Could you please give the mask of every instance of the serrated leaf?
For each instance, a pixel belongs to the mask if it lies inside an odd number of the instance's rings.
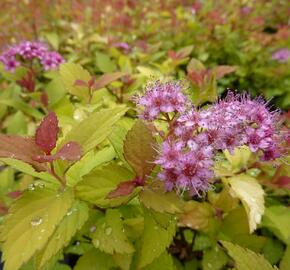
[[[76,161],[80,159],[81,157],[81,149],[80,145],[76,142],[68,142],[59,150],[55,154],[51,155],[44,155],[35,157],[34,161],[35,160],[37,160],[39,162],[51,162],[58,159],[69,161]]]
[[[290,244],[290,211],[289,207],[288,207],[281,205],[276,205],[268,208],[266,208],[265,213],[263,217],[262,225],[268,228],[280,239],[286,244]]]
[[[111,161],[115,156],[115,152],[112,146],[106,147],[98,151],[93,150],[89,152],[84,156],[83,156],[81,160],[77,162],[72,166],[69,169],[66,174],[67,182],[68,185],[72,186],[76,184],[77,182],[81,181],[83,176],[88,174],[89,173],[96,167],[102,164]]]
[[[106,86],[112,82],[117,80],[123,76],[127,74],[123,72],[116,72],[114,73],[108,73],[101,76],[96,80],[93,87],[95,91],[96,90],[102,88]]]
[[[114,268],[115,264],[111,256],[96,249],[92,249],[79,258],[73,270],[110,270],[113,266]]]
[[[45,171],[47,168],[45,164],[42,164],[38,162],[33,159],[35,156],[42,155],[43,153],[37,146],[32,138],[26,138],[16,135],[8,135],[0,134],[0,157],[5,158],[11,158],[20,160],[25,162],[33,166],[36,170],[41,171]]]
[[[142,270],[159,270],[163,269],[170,270],[174,270],[176,269],[173,262],[172,256],[166,252],[165,252],[162,254],[150,264],[145,267],[146,268],[142,268]]]
[[[124,167],[119,166],[115,164],[110,164],[101,168],[97,168],[89,174],[83,177],[83,180],[76,185],[76,195],[81,199],[95,204],[100,206],[115,205],[119,205],[120,203],[128,201],[131,198],[127,196],[112,199],[108,199],[107,196],[111,191],[115,189],[119,183],[124,182],[134,177],[133,173]]]
[[[51,151],[55,148],[58,134],[59,130],[58,124],[58,120],[56,114],[53,112],[49,112],[49,114],[43,118],[42,122],[41,123],[37,129],[35,135],[35,141],[36,145],[40,147],[46,154],[50,154]]]
[[[179,226],[193,228],[191,229],[200,230],[207,230],[210,224],[210,223],[214,216],[214,211],[210,204],[206,203],[207,202],[201,203],[194,201],[189,201],[184,205],[183,209],[183,213],[180,215],[179,220]]]
[[[228,260],[227,256],[222,249],[218,247],[218,245],[215,246],[215,247],[211,249],[207,249],[204,251],[204,255],[202,261],[202,269],[205,270],[219,270],[223,268],[227,262]]]
[[[127,161],[131,166],[139,177],[144,178],[150,174],[155,164],[153,162],[157,154],[153,147],[156,142],[150,130],[142,120],[137,120],[131,130],[127,133],[126,138],[124,145],[124,156]]]
[[[99,220],[96,225],[96,230],[93,236],[93,242],[94,246],[104,252],[112,254],[116,253],[125,254],[132,253],[134,252],[134,248],[127,238],[122,222],[120,212],[114,209],[108,209],[106,212],[105,217]]]
[[[76,86],[75,83],[76,80],[81,80],[87,82],[90,80],[91,76],[88,71],[84,69],[81,65],[73,63],[65,63],[60,66],[60,75],[65,87],[68,92],[79,97],[84,99],[87,100],[89,99],[89,92],[87,87],[84,87]]]
[[[49,239],[47,243],[43,249],[36,255],[36,263],[37,269],[41,269],[46,263],[64,247],[69,243],[71,239],[75,234],[84,224],[88,218],[88,208],[86,204],[77,200],[68,211],[61,222],[56,229],[53,234]]]
[[[81,146],[83,153],[84,154],[95,147],[100,143],[107,138],[107,137],[112,131],[114,124],[124,115],[128,108],[121,106],[110,109],[105,109],[98,112],[92,114],[74,127],[67,134],[62,142],[58,148],[71,141],[78,142]]]
[[[230,184],[231,188],[236,195],[242,202],[245,209],[247,213],[250,231],[253,232],[261,221],[262,216],[264,213],[265,208],[264,203],[264,193],[263,189],[256,179],[245,174],[241,174],[227,179],[228,183]]]
[[[261,255],[254,252],[248,249],[245,249],[239,246],[226,241],[221,241],[222,245],[226,248],[229,254],[235,261],[235,266],[237,270],[272,270],[278,269],[276,266],[272,267],[270,263]]]
[[[163,253],[170,244],[175,233],[175,222],[170,219],[167,227],[162,226],[159,222],[157,222],[153,215],[147,210],[144,213],[144,229],[141,242],[142,241],[139,259],[138,262],[138,267],[143,268],[151,263]]]
[[[5,270],[15,270],[19,269],[21,265],[29,260],[34,255],[36,251],[44,247],[49,238],[52,234],[73,203],[73,195],[71,189],[61,193],[54,191],[42,189],[43,190],[30,191],[23,194],[11,207],[9,211],[10,214],[5,218],[1,231],[1,239],[4,243],[2,245],[3,259],[5,262]]]
[[[150,208],[158,212],[165,212],[173,214],[176,213],[180,213],[182,208],[182,202],[175,192],[165,192],[163,187],[149,187],[147,186],[140,192],[139,197],[141,202],[148,208]]]

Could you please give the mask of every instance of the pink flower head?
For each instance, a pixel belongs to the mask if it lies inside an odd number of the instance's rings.
[[[275,60],[276,60],[281,63],[287,62],[290,57],[290,50],[286,48],[283,48],[277,51],[272,54],[272,59]]]
[[[64,60],[62,56],[58,53],[53,51],[51,52],[47,52],[43,54],[40,58],[40,61],[44,69],[45,70],[49,70],[58,68],[59,65],[64,62]]]
[[[49,51],[48,47],[45,43],[30,41],[23,41],[17,45],[10,47],[5,51],[4,51],[0,57],[0,61],[4,64],[6,71],[14,72],[16,68],[21,65],[20,60],[25,61],[31,61],[35,59],[39,60],[45,70],[56,69],[60,64],[64,62],[64,60],[61,55],[53,51]]]
[[[186,97],[182,92],[182,85],[177,82],[169,82],[163,83],[159,81],[154,83],[147,86],[146,90],[145,95],[135,99],[137,105],[143,108],[143,110],[140,114],[140,118],[147,120],[153,120],[157,118],[160,113],[164,113],[179,112],[179,113],[184,112],[186,105],[188,101]]]

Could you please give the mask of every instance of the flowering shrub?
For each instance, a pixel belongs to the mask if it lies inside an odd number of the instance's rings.
[[[12,39],[8,23],[5,34],[0,31],[1,42],[5,42],[0,61],[0,240],[1,262],[5,270],[114,270],[223,270],[227,269],[288,270],[290,250],[289,171],[290,116],[287,110],[289,106],[289,70],[287,10],[285,1],[193,1],[144,1],[142,5],[137,1],[81,1],[36,1],[32,0],[14,4],[0,3],[0,13],[4,14],[6,7],[11,7],[11,14],[16,14],[14,24],[19,29]],[[1,24],[8,19],[3,15]]]

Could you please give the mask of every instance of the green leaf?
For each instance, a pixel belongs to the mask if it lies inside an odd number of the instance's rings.
[[[89,91],[88,87],[84,86],[76,86],[75,83],[76,80],[81,80],[87,82],[90,80],[91,76],[88,71],[84,69],[81,65],[73,63],[65,63],[60,66],[60,74],[61,78],[66,90],[70,93],[86,100],[86,102],[89,98]]]
[[[92,249],[83,255],[77,262],[74,268],[72,269],[77,270],[110,270],[113,266],[114,268],[115,264],[111,256],[96,249]]]
[[[131,130],[127,133],[126,138],[124,145],[124,156],[127,161],[135,171],[137,175],[143,178],[150,174],[154,166],[153,160],[154,161],[157,154],[153,147],[156,142],[151,132],[146,124],[140,120],[137,120]]]
[[[64,85],[60,76],[55,76],[57,77],[54,77],[52,81],[51,81],[46,85],[45,90],[48,96],[48,100],[49,104],[50,107],[54,105],[58,102],[65,96],[66,92]]]
[[[93,242],[94,246],[104,252],[112,254],[117,253],[123,254],[126,253],[134,253],[134,248],[127,238],[122,222],[120,212],[114,209],[108,209],[106,212],[105,217],[99,220],[96,225],[96,230],[93,236]]]
[[[264,192],[262,187],[255,178],[249,176],[244,174],[241,174],[227,179],[228,183],[230,184],[231,188],[236,195],[242,202],[245,209],[247,213],[250,231],[253,232],[261,221],[262,216],[264,213],[265,208],[264,203]]]
[[[130,267],[132,262],[133,254],[122,254],[116,253],[112,255],[113,257],[114,262],[123,270],[130,270]]]
[[[88,208],[86,204],[82,202],[76,201],[68,211],[65,216],[52,235],[45,246],[36,256],[36,261],[37,269],[41,269],[45,265],[47,261],[55,255],[64,247],[69,243],[71,239],[75,234],[84,224],[88,218]]]
[[[140,192],[139,197],[140,201],[148,208],[150,208],[158,212],[165,212],[173,214],[176,213],[180,213],[183,205],[182,202],[175,192],[165,192],[163,187],[151,187],[151,188],[147,186]]]
[[[95,204],[101,206],[115,206],[128,201],[134,193],[130,196],[126,196],[113,199],[108,199],[106,198],[109,193],[116,188],[119,183],[127,181],[133,178],[134,176],[131,171],[130,171],[124,167],[119,166],[115,164],[110,164],[101,168],[97,168],[89,174],[83,177],[83,180],[76,185],[76,196],[81,199]]]
[[[277,205],[267,208],[263,217],[262,225],[268,228],[280,239],[286,244],[290,244],[290,211],[289,207],[288,207],[281,205]]]
[[[164,252],[156,259],[150,264],[148,265],[144,268],[141,269],[144,270],[159,270],[163,269],[170,270],[174,270],[176,269],[173,262],[172,256],[170,255],[166,252]]]
[[[24,115],[21,111],[18,111],[9,119],[7,127],[7,134],[11,134],[26,135],[27,131],[27,126],[26,121]]]
[[[72,166],[69,169],[66,174],[67,184],[67,185],[72,186],[73,186],[82,180],[83,176],[87,175],[89,173],[96,167],[104,163],[111,161],[115,156],[115,152],[113,148],[114,147],[106,147],[98,151],[92,150],[85,155],[81,160],[77,162]]]
[[[175,221],[174,223],[170,216],[168,221],[167,216],[162,216],[160,217],[167,220],[167,226],[162,226],[162,223],[158,222],[155,216],[153,216],[147,209],[144,213],[144,229],[141,242],[142,242],[141,247],[140,254],[138,262],[138,267],[141,268],[146,266],[153,262],[157,258],[163,253],[170,244],[175,233]]]
[[[112,72],[116,70],[116,65],[111,59],[108,55],[98,52],[96,54],[96,62],[97,66],[103,73],[107,73]]]
[[[286,249],[283,257],[281,261],[280,262],[279,266],[280,270],[288,270],[290,263],[290,245],[288,245]]]
[[[268,238],[263,248],[263,254],[266,259],[273,265],[278,263],[282,257],[284,252],[284,248],[282,243],[279,241],[274,239]]]
[[[250,158],[252,154],[248,147],[242,147],[238,148],[235,148],[234,153],[232,154],[227,150],[224,151],[224,153],[227,159],[230,163],[232,172],[234,173],[239,171],[243,168],[246,168],[248,164]]]
[[[93,88],[94,86],[94,90],[97,90],[106,86],[112,82],[117,80],[127,74],[123,72],[113,72],[115,73],[111,73],[105,74],[99,77],[95,82]]]
[[[87,118],[72,128],[67,134],[64,139],[58,147],[58,149],[65,144],[71,141],[76,141],[81,145],[83,153],[84,154],[95,147],[100,143],[107,138],[107,137],[112,131],[114,124],[124,115],[128,108],[121,106],[119,106],[112,109],[105,109],[98,112],[92,114]]]
[[[245,249],[237,245],[235,245],[229,242],[223,241],[221,241],[222,245],[226,248],[229,254],[235,261],[236,265],[235,265],[237,270],[272,270],[276,269],[278,270],[278,268],[274,266],[274,269],[271,265],[263,256],[252,251],[248,249]]]
[[[19,269],[21,265],[29,260],[34,255],[36,251],[44,247],[50,237],[53,233],[56,227],[61,221],[73,203],[73,195],[71,190],[68,190],[61,193],[54,191],[42,189],[24,193],[11,207],[9,211],[9,215],[5,218],[1,231],[1,241],[5,241],[2,246],[3,258],[5,262],[5,270],[15,270]]]
[[[22,101],[13,99],[0,99],[0,104],[6,105],[10,107],[12,107],[23,112],[28,115],[33,117],[38,120],[43,118],[43,114],[41,113],[36,109],[28,105]]]
[[[219,270],[223,268],[227,262],[228,261],[228,257],[227,256],[221,248],[217,245],[215,247],[211,249],[207,249],[204,251],[204,255],[202,261],[202,269],[205,270]]]

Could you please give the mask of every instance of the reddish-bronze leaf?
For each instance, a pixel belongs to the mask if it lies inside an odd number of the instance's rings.
[[[139,119],[134,125],[131,130],[128,131],[124,144],[124,156],[128,163],[129,163],[136,173],[141,179],[145,179],[151,172],[155,164],[153,162],[157,154],[154,148],[154,145],[156,142],[150,130],[146,124]]]
[[[115,198],[117,197],[124,196],[128,195],[132,193],[137,184],[135,181],[131,180],[132,181],[128,181],[120,183],[117,188],[109,193],[106,198],[109,199]]]
[[[69,161],[76,161],[80,159],[81,157],[81,149],[80,145],[76,142],[69,142],[63,146],[56,154],[52,155],[41,155],[34,157],[34,161],[35,160],[41,163],[46,162],[51,162],[57,159],[59,159]]]
[[[7,196],[13,199],[15,199],[21,196],[23,192],[18,190],[19,191],[13,191],[6,194]]]
[[[36,131],[35,138],[36,145],[40,147],[46,154],[50,154],[51,151],[55,148],[57,139],[57,135],[59,130],[58,124],[58,120],[56,115],[54,112],[50,112],[42,121],[40,125],[37,129]]]
[[[43,155],[43,153],[39,147],[37,146],[32,138],[25,138],[20,136],[14,135],[8,135],[0,134],[0,157],[7,158],[12,158],[16,159],[21,160],[31,165],[38,171],[45,171],[46,169],[46,165],[42,164],[41,164],[32,158],[39,155]]]
[[[116,73],[111,73],[105,74],[101,76],[96,80],[93,88],[96,90],[104,87],[112,82],[117,80],[123,76],[127,74],[123,72],[114,72]]]
[[[235,66],[222,65],[215,67],[213,70],[213,72],[215,72],[217,80],[218,79],[219,79],[223,77],[228,74],[233,72],[236,71],[237,67]]]
[[[80,79],[76,80],[75,79],[74,86],[87,87],[88,87],[88,83],[82,80],[78,80]]]

